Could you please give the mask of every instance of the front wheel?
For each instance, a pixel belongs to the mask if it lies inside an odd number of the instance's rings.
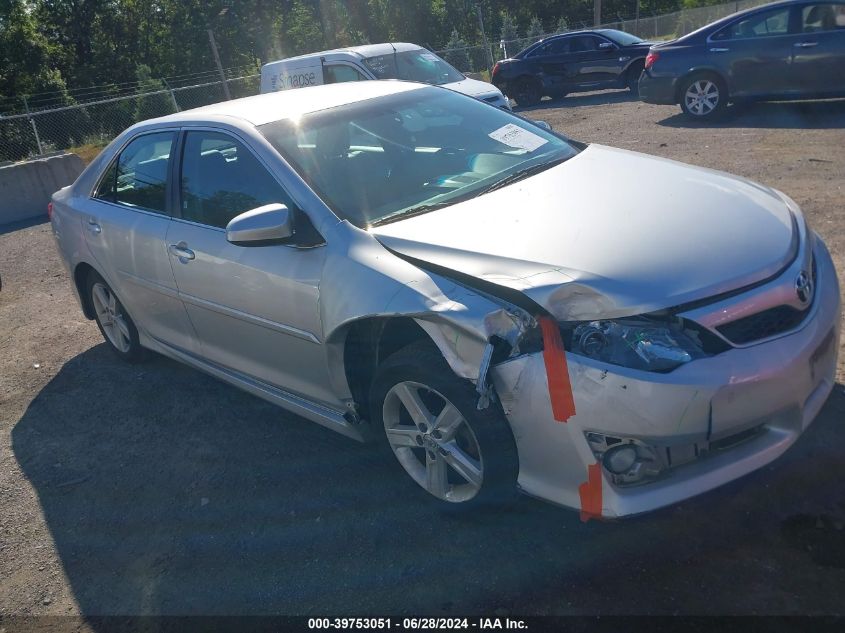
[[[698,75],[690,78],[681,87],[681,106],[683,113],[690,117],[702,120],[715,118],[722,113],[727,105],[727,92],[722,81],[714,76],[706,75]]]
[[[478,394],[469,382],[454,375],[436,348],[429,341],[412,344],[394,354],[378,368],[371,391],[371,418],[375,427],[382,427],[384,442],[409,477],[444,509],[459,510],[488,506],[501,506],[515,497],[518,463],[515,442],[507,420],[496,402],[481,410],[477,409]]]

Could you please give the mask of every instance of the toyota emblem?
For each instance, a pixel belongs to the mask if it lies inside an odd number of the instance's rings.
[[[801,271],[798,275],[795,281],[795,286],[796,294],[802,305],[807,305],[811,302],[813,295],[813,282],[809,274],[805,271]]]

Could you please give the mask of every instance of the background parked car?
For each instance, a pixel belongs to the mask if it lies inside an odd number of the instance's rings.
[[[469,78],[434,53],[415,44],[398,42],[371,44],[328,51],[321,51],[270,62],[261,67],[261,93],[326,84],[379,79],[398,79],[438,85],[509,110],[510,104],[499,89],[489,83]]]
[[[716,116],[732,101],[751,99],[811,98],[845,96],[845,2],[791,0],[744,11],[715,22],[675,41],[651,47],[639,85],[641,97],[648,103],[679,104],[686,115],[702,119]]]
[[[633,35],[621,31],[609,29],[589,30],[548,37],[525,49],[512,58],[500,61],[494,67],[492,73],[492,83],[523,107],[537,104],[543,97],[562,98],[568,93],[604,89],[628,88],[636,93],[638,80],[643,68],[650,44]]]

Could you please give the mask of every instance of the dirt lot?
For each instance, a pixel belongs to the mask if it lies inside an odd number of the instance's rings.
[[[845,371],[840,363],[839,383],[811,430],[781,459],[751,476],[683,504],[626,522],[581,524],[577,514],[525,498],[507,514],[457,519],[434,514],[409,492],[394,466],[363,447],[162,357],[138,366],[121,365],[105,347],[94,324],[83,320],[45,224],[0,234],[0,614],[500,614],[756,614],[842,613],[845,590],[845,459]],[[639,104],[622,92],[569,98],[527,113],[578,139],[613,145],[734,172],[782,189],[800,203],[833,252],[841,277],[845,278],[845,102],[750,106],[718,126],[695,126],[680,119],[675,108]]]

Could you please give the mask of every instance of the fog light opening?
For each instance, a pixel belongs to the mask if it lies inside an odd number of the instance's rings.
[[[622,475],[627,473],[635,466],[638,457],[636,447],[632,444],[624,444],[626,445],[616,446],[605,452],[602,461],[605,468],[611,473],[615,475]]]

